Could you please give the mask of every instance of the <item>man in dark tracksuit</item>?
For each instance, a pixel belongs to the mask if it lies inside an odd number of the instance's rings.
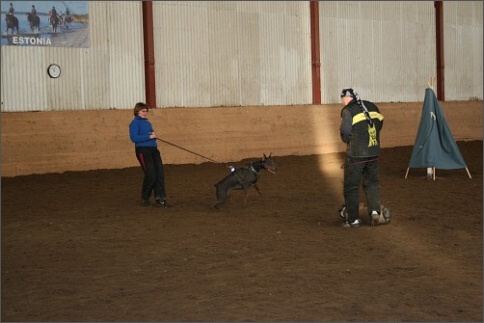
[[[370,219],[379,217],[381,208],[380,202],[379,163],[378,159],[380,154],[380,133],[383,123],[383,118],[377,106],[371,102],[360,100],[357,93],[350,88],[342,90],[341,99],[344,106],[341,112],[340,134],[342,141],[347,144],[346,157],[346,161],[344,167],[344,192],[345,204],[340,212],[340,216],[344,219],[343,227],[356,228],[362,223],[359,217],[359,192],[361,183],[367,199],[367,208]]]
[[[135,144],[135,150],[136,156],[144,172],[144,178],[141,193],[143,206],[150,206],[150,197],[153,190],[154,192],[156,206],[167,206],[166,201],[166,194],[164,182],[164,166],[162,161],[160,152],[157,147],[157,136],[151,124],[147,119],[148,107],[145,103],[140,102],[135,105],[133,112],[135,116],[129,126],[129,132],[131,141]]]

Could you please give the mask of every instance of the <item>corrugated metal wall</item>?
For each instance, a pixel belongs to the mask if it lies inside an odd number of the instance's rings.
[[[109,109],[131,109],[136,102],[145,100],[143,39],[142,24],[141,2],[90,1],[89,6],[89,48],[6,46],[1,47],[1,111],[47,111]],[[62,73],[58,79],[51,79],[47,74],[47,66],[52,63],[61,65]]]
[[[102,100],[102,108],[132,108],[136,102],[145,100],[143,34],[141,2],[121,1],[90,1],[89,5],[91,38],[91,48],[85,58],[88,70],[85,77],[86,96],[90,101],[85,104],[88,109],[96,108],[99,104],[96,100]]]
[[[52,50],[48,49],[41,51],[34,47],[1,46],[1,111],[40,111],[47,105],[50,98],[51,87],[46,81],[48,78],[46,71],[52,54]]]
[[[376,2],[352,1],[323,1],[318,4],[320,9],[321,79],[322,103],[338,103],[340,90],[345,87],[353,87],[362,96],[377,102],[387,102],[396,101],[413,102],[422,100],[429,78],[436,75],[435,23],[433,2],[401,1]]]
[[[446,100],[466,100],[483,99],[483,1],[444,1],[444,31],[445,35],[444,48],[445,55],[444,59],[445,69],[445,88]]]
[[[283,105],[311,103],[310,31],[308,3],[295,1],[283,2],[264,1],[260,2],[244,1],[223,2],[213,1],[196,2],[164,1],[153,3],[154,13],[155,45],[157,92],[157,101],[159,106],[170,107],[189,107],[271,105]]]
[[[312,104],[312,88],[309,1],[153,1],[157,105],[161,107],[195,107]],[[142,6],[141,1],[89,1],[89,48],[59,48],[1,46],[1,111],[46,111],[108,109],[131,109],[136,102],[145,100]],[[434,1],[366,2],[362,1],[320,1],[321,91],[323,104],[339,102],[339,93],[342,87],[352,86],[365,98],[378,102],[413,102],[422,100],[429,78],[436,75],[435,14]],[[482,50],[482,1],[448,2],[444,1],[444,29],[446,100],[483,99]],[[45,71],[50,63],[58,63],[63,70],[60,79],[50,79]]]

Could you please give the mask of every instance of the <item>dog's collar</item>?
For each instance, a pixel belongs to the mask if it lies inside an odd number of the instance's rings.
[[[253,165],[251,162],[249,169],[252,171],[257,175],[259,175],[259,171],[258,173],[253,166]]]

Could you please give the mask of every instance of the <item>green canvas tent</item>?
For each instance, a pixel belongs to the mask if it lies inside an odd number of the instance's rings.
[[[427,88],[425,92],[421,118],[416,138],[411,157],[405,178],[406,180],[410,168],[428,168],[428,173],[432,174],[435,181],[435,169],[456,169],[465,168],[468,174],[469,178],[472,178],[466,164],[452,135],[433,89]]]

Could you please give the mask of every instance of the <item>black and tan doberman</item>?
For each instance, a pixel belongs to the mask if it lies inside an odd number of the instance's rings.
[[[244,206],[247,204],[248,190],[250,187],[254,187],[260,195],[261,193],[257,185],[257,182],[260,176],[260,171],[264,169],[273,174],[275,174],[277,169],[271,156],[271,153],[268,157],[263,153],[263,158],[258,161],[252,162],[240,168],[231,167],[231,174],[230,174],[214,185],[216,188],[216,195],[217,201],[213,205],[214,208],[218,209],[220,205],[226,202],[229,195],[229,191],[234,190],[244,190],[245,195],[244,200]]]

